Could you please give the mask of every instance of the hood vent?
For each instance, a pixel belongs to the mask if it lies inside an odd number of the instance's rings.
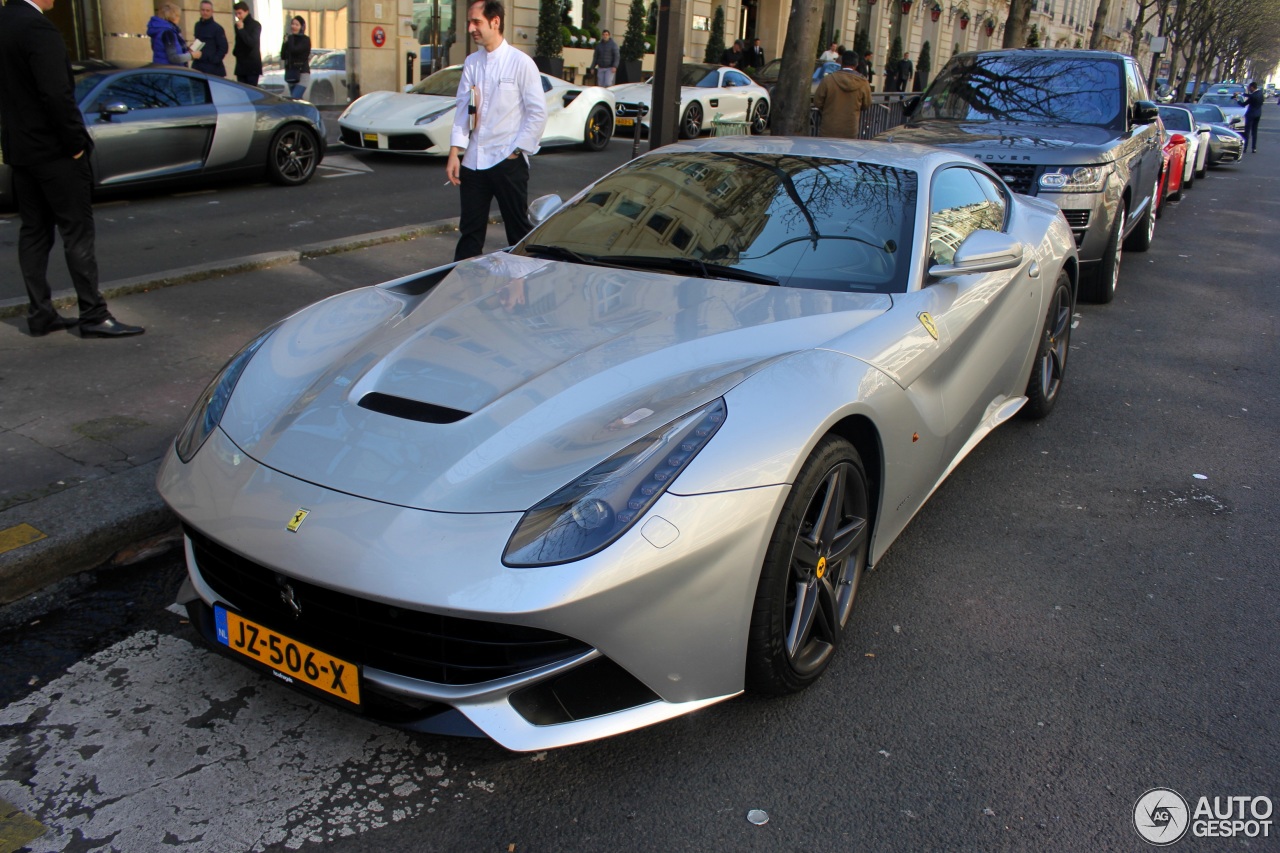
[[[358,405],[363,408],[397,418],[432,424],[449,424],[457,422],[469,416],[468,412],[377,392],[370,392],[361,398]]]

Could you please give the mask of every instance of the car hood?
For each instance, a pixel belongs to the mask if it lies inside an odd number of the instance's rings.
[[[984,160],[999,160],[1003,158],[988,156],[1016,152],[1019,160],[1029,157],[1029,162],[1100,160],[1113,158],[1116,130],[1093,125],[1008,122],[970,122],[932,119],[913,122],[882,134],[879,138],[889,141],[939,145],[965,152]]]
[[[255,355],[236,387],[220,426],[244,454],[278,471],[334,490],[407,507],[454,512],[523,511],[632,442],[726,392],[769,363],[838,338],[893,306],[888,295],[830,293],[558,263],[501,253],[458,264],[424,295],[411,295],[414,284],[361,288],[314,305],[284,322]]]
[[[455,99],[445,96],[390,92],[385,91],[372,93],[361,97],[343,114],[342,119],[375,120],[392,124],[406,124],[411,126],[422,116],[455,106]]]
[[[653,89],[651,84],[643,83],[617,85],[609,89],[614,95],[617,103],[640,103],[651,104]],[[698,87],[681,87],[681,94],[682,98],[686,97],[692,89],[696,89]],[[717,92],[720,90],[705,90],[709,92]]]

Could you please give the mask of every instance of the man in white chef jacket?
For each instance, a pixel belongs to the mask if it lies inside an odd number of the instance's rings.
[[[538,152],[547,117],[540,75],[531,57],[508,44],[503,37],[504,8],[500,0],[477,0],[468,6],[467,25],[472,40],[482,47],[465,58],[457,95],[457,106],[446,173],[450,183],[460,187],[461,211],[455,261],[483,254],[490,203],[497,198],[509,244],[515,244],[533,228],[528,216],[528,157]]]

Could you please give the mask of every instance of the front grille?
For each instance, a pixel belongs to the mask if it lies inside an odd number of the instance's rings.
[[[1063,213],[1070,227],[1075,230],[1088,228],[1091,210],[1062,210]]]
[[[233,552],[192,529],[186,527],[200,575],[221,600],[241,611],[245,616],[334,655],[378,669],[436,683],[459,685],[474,684],[518,674],[590,651],[585,643],[542,629],[438,615],[398,607],[346,594],[282,575]],[[297,618],[281,596],[281,587],[286,580],[293,590],[302,612]]]
[[[429,138],[423,134],[393,134],[388,136],[388,146],[389,150],[406,151],[420,151],[428,149],[431,145]],[[376,147],[375,144],[369,147]]]
[[[621,117],[634,117],[640,114],[642,105],[639,103],[621,102],[616,104],[616,116]],[[647,107],[645,107],[646,112],[647,114]]]
[[[362,138],[361,134],[354,130],[340,126],[340,141],[348,146],[357,147],[363,147]]]
[[[1027,164],[986,163],[1013,191],[1022,194],[1035,195],[1037,166]]]

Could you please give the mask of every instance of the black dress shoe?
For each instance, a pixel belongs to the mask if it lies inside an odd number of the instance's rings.
[[[111,316],[101,322],[93,324],[80,324],[80,334],[81,338],[98,337],[105,337],[109,338],[131,336],[143,334],[145,330],[143,327],[123,324]]]
[[[33,326],[29,323],[29,334],[33,337],[41,337],[53,332],[73,328],[78,325],[78,320],[73,319],[57,315],[54,320],[47,324],[39,327]]]

